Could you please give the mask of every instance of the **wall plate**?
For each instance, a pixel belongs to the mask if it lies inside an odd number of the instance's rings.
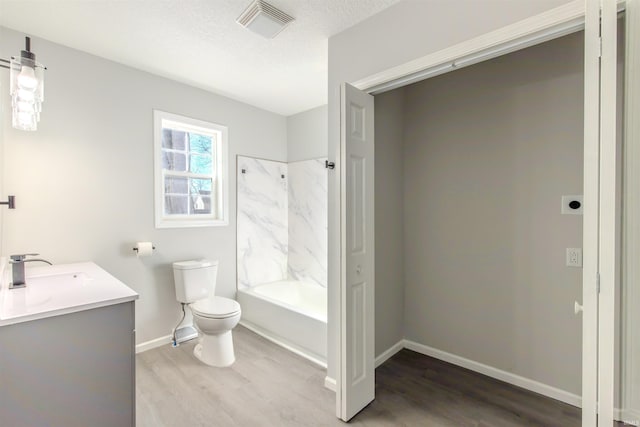
[[[566,267],[582,267],[582,248],[566,248]]]
[[[583,195],[566,195],[562,197],[561,213],[564,214],[583,215]]]

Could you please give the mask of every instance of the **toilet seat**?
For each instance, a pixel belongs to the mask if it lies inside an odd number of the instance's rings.
[[[232,317],[239,314],[241,309],[238,302],[229,298],[219,297],[214,297],[196,301],[190,305],[192,311],[195,314],[202,317],[214,319],[222,319]]]

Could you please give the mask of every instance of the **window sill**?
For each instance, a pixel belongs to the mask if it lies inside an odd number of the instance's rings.
[[[228,226],[229,224],[228,220],[217,220],[181,219],[172,220],[170,219],[163,219],[157,222],[156,220],[155,228],[159,229],[172,228],[184,228],[207,227],[219,227]]]

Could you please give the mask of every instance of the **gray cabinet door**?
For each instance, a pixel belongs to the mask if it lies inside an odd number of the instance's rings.
[[[25,426],[134,426],[135,420],[134,301],[90,310],[2,327],[0,329],[0,425],[16,427]]]

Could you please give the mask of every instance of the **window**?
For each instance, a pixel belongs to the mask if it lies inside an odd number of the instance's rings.
[[[155,169],[155,223],[157,228],[192,227],[228,225],[227,127],[160,111],[154,110],[154,147]]]

